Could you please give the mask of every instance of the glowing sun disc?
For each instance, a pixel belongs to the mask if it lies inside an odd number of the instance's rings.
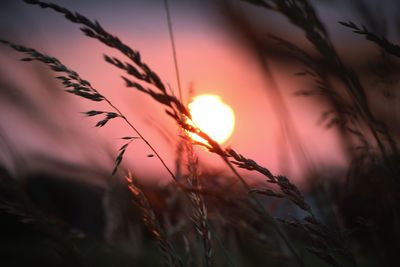
[[[235,122],[235,118],[233,110],[230,106],[224,103],[219,96],[208,94],[195,97],[192,102],[188,105],[194,124],[204,132],[209,135],[212,139],[221,144],[228,140],[231,136],[234,130]],[[195,134],[188,134],[192,139],[197,141],[204,142],[202,138]]]

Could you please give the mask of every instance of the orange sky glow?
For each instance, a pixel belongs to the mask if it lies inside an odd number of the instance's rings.
[[[236,119],[234,132],[225,146],[231,146],[245,155],[268,167],[274,172],[290,176],[296,181],[306,174],[302,159],[288,145],[281,127],[281,118],[274,105],[276,95],[271,92],[271,84],[260,65],[256,56],[229,28],[217,12],[207,20],[194,9],[187,7],[187,12],[180,12],[178,7],[172,6],[173,22],[184,99],[188,104],[191,95],[212,94],[220,96],[234,111]],[[122,73],[102,60],[102,53],[123,57],[93,40],[82,36],[76,26],[49,12],[33,9],[34,28],[37,33],[36,37],[26,29],[22,31],[18,41],[58,57],[68,66],[77,71],[117,105],[158,150],[169,166],[174,167],[176,144],[179,133],[175,124],[153,100],[139,92],[124,87],[123,80],[119,77]],[[11,111],[8,120],[3,113],[1,119],[7,127],[6,131],[11,137],[13,132],[25,133],[14,137],[16,145],[32,151],[43,151],[51,155],[76,162],[89,161],[112,169],[112,158],[123,142],[117,139],[123,136],[132,135],[121,121],[115,120],[102,129],[94,128],[95,120],[84,118],[79,112],[93,109],[93,104],[62,93],[55,95],[42,88],[41,78],[29,73],[34,67],[25,63],[13,61],[20,56],[7,51],[7,56],[0,56],[1,61],[11,62],[8,67],[1,65],[1,70],[19,85],[27,89],[26,93],[32,96],[45,109],[53,111],[48,119],[62,128],[63,136],[48,132],[43,125],[18,112],[15,107],[7,107]],[[134,3],[131,8],[120,12],[119,16],[107,16],[105,9],[91,10],[84,4],[79,11],[98,19],[104,27],[141,52],[143,60],[177,93],[177,89],[170,42],[162,5],[155,5],[148,9]],[[292,75],[299,71],[298,66],[289,66],[283,62],[270,60],[271,69],[297,132],[310,161],[321,165],[344,165],[346,161],[335,130],[328,130],[317,124],[321,113],[326,107],[310,98],[294,96],[294,92],[306,85],[301,77]],[[167,177],[167,173],[155,157],[146,157],[151,151],[138,139],[127,151],[124,165],[132,169],[138,176],[151,180]],[[225,168],[223,162],[200,147],[197,151],[201,162],[214,168]],[[14,74],[13,68],[21,69],[26,75],[23,81]],[[14,117],[27,123],[13,123]],[[198,12],[202,14],[209,11],[205,9]]]

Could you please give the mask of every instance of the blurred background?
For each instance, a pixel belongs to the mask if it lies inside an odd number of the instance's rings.
[[[322,95],[305,96],[298,93],[315,87],[312,78],[295,74],[304,71],[304,65],[288,53],[286,48],[269,35],[273,34],[292,42],[318,60],[319,56],[305,37],[302,31],[295,27],[283,15],[240,1],[228,0],[212,1],[187,1],[169,0],[184,100],[188,104],[193,96],[206,93],[219,95],[235,112],[236,124],[233,136],[222,146],[231,147],[274,172],[287,176],[307,194],[312,204],[316,199],[313,190],[327,189],[328,201],[334,201],[333,210],[347,216],[338,223],[344,225],[353,212],[352,208],[362,210],[359,215],[369,214],[373,218],[395,220],[377,207],[362,209],[377,200],[362,197],[371,193],[365,188],[356,193],[342,186],[347,183],[354,158],[354,140],[337,127],[322,119],[324,113],[332,108],[332,102]],[[22,187],[30,200],[63,223],[74,236],[119,245],[127,238],[122,222],[130,208],[116,212],[116,208],[126,204],[118,182],[128,168],[150,190],[163,190],[172,180],[156,157],[147,157],[151,152],[139,139],[130,145],[122,163],[123,169],[114,178],[110,175],[119,147],[124,144],[119,138],[133,134],[118,118],[99,130],[94,119],[85,117],[80,113],[93,109],[101,110],[101,106],[65,93],[61,85],[43,64],[19,62],[21,55],[4,46],[0,50],[0,174],[8,181],[3,183],[4,199],[15,199],[14,193],[10,193],[9,187]],[[78,27],[54,12],[26,4],[21,1],[5,0],[0,2],[0,37],[56,57],[79,74],[120,108],[155,147],[171,169],[175,170],[177,159],[177,148],[181,139],[175,122],[165,115],[163,108],[146,95],[125,86],[120,71],[103,61],[102,54],[120,56],[111,49],[81,34]],[[392,0],[379,1],[356,0],[352,1],[326,0],[311,2],[325,26],[334,45],[344,62],[357,73],[366,91],[370,108],[377,119],[385,124],[397,142],[400,132],[399,115],[398,62],[384,54],[378,47],[338,23],[350,20],[396,43],[400,33],[400,1]],[[51,1],[99,21],[103,27],[140,52],[144,60],[177,95],[177,85],[164,1],[127,0],[109,1]],[[3,229],[16,229],[15,232],[3,231],[2,235],[8,236],[8,242],[3,242],[0,257],[7,263],[13,262],[9,247],[22,245],[19,239],[12,243],[15,236],[28,241],[40,238],[21,231],[15,218],[4,214]],[[201,148],[196,148],[201,170],[208,181],[231,176],[221,159]],[[391,231],[398,226],[390,224],[388,232],[379,236],[384,244],[395,241]],[[252,183],[262,182],[262,176],[242,170],[243,175]],[[118,260],[128,262],[137,256],[125,255]],[[279,212],[286,215],[293,211],[284,206]],[[375,175],[370,172],[358,176],[370,179]],[[139,227],[133,235],[137,237],[144,230]],[[340,88],[340,84],[332,78],[332,84]],[[381,191],[375,187],[379,194],[385,194],[385,186]],[[17,214],[17,218],[28,217],[23,214]],[[92,250],[100,254],[98,247]]]

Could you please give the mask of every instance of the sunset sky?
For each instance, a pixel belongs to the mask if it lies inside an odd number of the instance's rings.
[[[276,93],[262,67],[258,56],[249,42],[227,16],[221,3],[214,1],[170,1],[171,12],[184,98],[189,103],[189,90],[193,89],[193,94],[216,94],[235,111],[236,125],[232,138],[223,146],[231,146],[241,153],[270,168],[273,172],[285,174],[298,181],[316,162],[320,168],[331,168],[346,165],[346,159],[335,130],[326,128],[318,124],[321,113],[329,108],[323,102],[310,97],[293,96],[296,91],[311,85],[302,77],[293,74],[302,70],[302,65],[290,64],[272,53],[267,62],[291,119],[281,116]],[[96,104],[63,93],[59,84],[48,77],[50,72],[41,64],[28,64],[16,61],[21,56],[5,47],[0,47],[0,75],[2,84],[12,84],[20,92],[16,97],[4,92],[0,100],[0,128],[9,141],[9,146],[26,161],[27,167],[36,168],[40,159],[33,155],[42,154],[68,162],[92,165],[111,172],[113,161],[118,149],[123,143],[118,137],[132,135],[122,121],[114,120],[101,129],[94,128],[95,120],[83,117],[79,112],[95,109],[103,110]],[[77,71],[117,105],[158,150],[169,166],[173,169],[175,151],[179,133],[176,124],[164,113],[163,108],[146,95],[125,87],[120,72],[101,58],[103,53],[125,59],[119,54],[99,43],[82,35],[77,25],[72,24],[56,13],[14,1],[2,1],[0,5],[1,37],[31,47],[59,58],[64,64]],[[99,21],[103,27],[140,52],[144,61],[178,94],[166,17],[163,1],[53,1]],[[287,21],[273,13],[236,3],[232,8],[241,12],[258,38],[264,39],[263,34],[271,31],[296,41],[307,48],[307,43],[300,33],[291,30]],[[150,180],[169,179],[166,172],[156,158],[146,157],[151,151],[138,139],[128,150],[123,165],[131,169],[139,176]],[[351,51],[345,51],[345,46],[339,41],[357,42],[350,32],[341,28],[335,21],[347,19],[353,11],[342,4],[328,10],[327,4],[320,4],[319,9],[325,21],[332,25],[329,29],[340,50],[348,54],[355,65],[361,60]],[[307,156],[308,168],[304,163],[305,158],[289,145],[281,126],[286,122],[290,124],[301,140],[302,150]],[[200,147],[198,153],[202,162],[215,168],[223,168],[223,163],[214,155],[207,153]],[[16,98],[27,99],[25,104],[9,101]],[[7,152],[0,156],[7,158]]]

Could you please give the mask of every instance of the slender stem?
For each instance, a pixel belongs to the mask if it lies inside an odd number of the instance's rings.
[[[173,55],[175,71],[177,82],[179,93],[179,99],[181,103],[183,103],[182,94],[182,89],[179,71],[177,56],[175,42],[172,25],[172,21],[169,7],[168,0],[164,0],[165,7],[167,16],[168,27],[171,43]]]
[[[252,199],[254,203],[260,210],[264,216],[272,225],[274,229],[278,234],[279,236],[284,242],[293,255],[294,255],[300,266],[305,266],[302,259],[292,244],[289,239],[274,219],[267,211],[264,206],[261,202],[255,195],[251,194],[250,193],[250,198]],[[220,156],[222,157],[224,161],[232,171],[237,177],[247,191],[248,191],[252,190],[250,186],[245,180],[238,172],[231,163],[225,156]]]
[[[181,84],[180,75],[177,57],[175,42],[174,34],[173,32],[172,21],[168,0],[164,0],[165,12],[166,12],[168,29],[170,38],[173,58],[176,78],[177,82],[179,98],[179,101],[183,104],[182,88]],[[182,149],[181,149],[183,142],[183,140],[178,143],[177,155],[176,162],[177,162],[176,167],[176,175],[177,179],[181,179],[181,173]],[[185,135],[184,130],[180,127],[178,125],[178,130],[180,134]],[[183,115],[180,111],[179,115],[181,120],[183,120]],[[172,93],[173,95],[173,91],[171,89]]]
[[[130,128],[134,130],[135,132],[152,151],[160,161],[165,168],[171,176],[175,182],[177,179],[176,177],[156,150],[150,143],[140,132],[123,114],[110,100],[103,96],[104,100],[113,108],[124,121],[128,124]],[[96,89],[93,90],[97,91]]]

